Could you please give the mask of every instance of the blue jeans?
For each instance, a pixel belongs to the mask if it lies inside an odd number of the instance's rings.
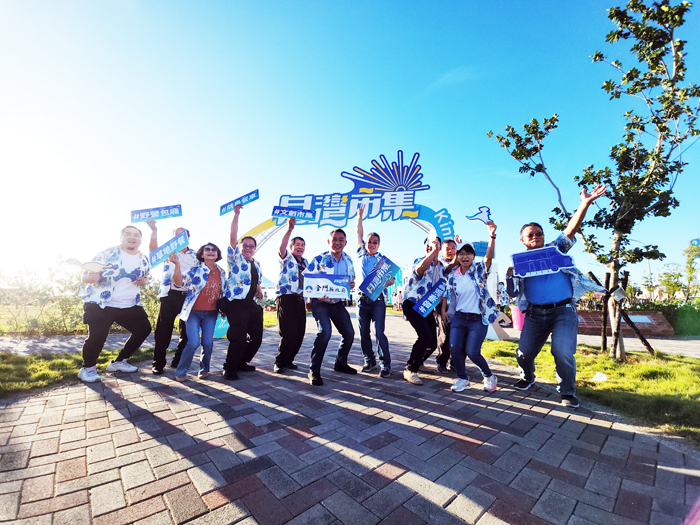
[[[522,379],[532,383],[535,379],[535,360],[550,334],[552,335],[551,350],[555,362],[557,382],[557,389],[561,395],[575,395],[576,365],[575,356],[577,340],[578,318],[575,306],[571,304],[549,309],[543,309],[530,307],[526,312],[524,324],[517,352],[517,359]]]
[[[465,362],[467,356],[478,367],[483,377],[490,377],[492,374],[488,365],[481,353],[481,348],[488,331],[488,325],[483,324],[480,314],[467,314],[457,311],[451,320],[450,337],[450,348],[452,364],[456,371],[459,378],[464,379],[468,379]]]
[[[187,344],[183,350],[176,372],[176,376],[181,377],[186,375],[194,356],[195,352],[200,344],[200,327],[201,331],[202,356],[200,360],[200,372],[209,372],[211,356],[213,348],[213,338],[218,314],[216,310],[207,311],[201,310],[192,310],[186,322],[187,340]]]
[[[390,367],[391,361],[389,350],[389,344],[385,332],[386,305],[383,296],[372,302],[369,298],[364,296],[360,298],[358,305],[358,322],[360,334],[361,349],[364,355],[365,364],[376,364],[376,360],[373,348],[373,343],[370,331],[371,322],[374,322],[376,337],[378,341],[378,347],[377,352],[379,359],[385,367]]]
[[[335,325],[342,338],[339,346],[335,365],[347,365],[347,358],[354,339],[354,331],[350,317],[343,302],[330,303],[314,299],[311,304],[312,314],[317,322],[318,332],[313,345],[310,358],[310,370],[319,374],[325,353],[332,331],[331,322]]]

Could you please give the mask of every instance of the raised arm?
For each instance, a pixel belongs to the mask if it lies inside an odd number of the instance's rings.
[[[583,188],[580,195],[582,202],[570,220],[564,232],[564,234],[571,240],[573,240],[576,233],[579,229],[589,207],[595,200],[606,192],[606,185],[597,185],[591,193],[587,193],[586,188]]]
[[[291,234],[295,226],[296,219],[292,217],[292,218],[288,219],[288,228],[283,237],[279,249],[279,255],[281,259],[285,258],[287,254],[287,248]]]
[[[157,230],[156,221],[152,218],[148,220],[147,219],[146,224],[151,228],[151,235],[149,243],[149,251],[152,252],[158,248],[157,239]]]
[[[494,255],[495,251],[495,247],[496,231],[497,227],[493,221],[488,221],[487,225],[489,233],[489,239],[486,253],[484,257],[484,263],[487,271],[489,271]]]
[[[425,273],[432,263],[432,262],[436,260],[440,249],[440,244],[439,239],[435,238],[432,243],[431,250],[421,261],[416,269],[416,274],[420,276],[424,275]]]
[[[237,247],[237,243],[238,223],[240,211],[242,207],[239,203],[234,208],[233,212],[233,216],[231,224],[230,237],[230,244],[231,248],[235,249]]]
[[[363,232],[363,214],[365,209],[365,205],[361,204],[358,208],[357,213],[357,240],[358,246],[362,246],[363,242],[364,233]]]
[[[179,259],[175,253],[171,253],[169,257],[169,261],[174,264],[175,269],[173,275],[173,281],[176,286],[181,287],[182,285],[182,277],[180,263]]]

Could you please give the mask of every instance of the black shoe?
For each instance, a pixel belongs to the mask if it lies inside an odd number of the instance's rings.
[[[315,386],[323,386],[323,381],[320,375],[320,373],[309,371],[308,376],[310,384],[310,385]]]
[[[391,373],[391,367],[389,366],[381,366],[380,375],[380,377],[385,378],[386,378],[390,377]]]
[[[520,379],[514,384],[514,388],[521,391],[525,391],[531,388],[531,387],[534,383],[534,381],[532,382],[528,382],[522,379]]]
[[[239,371],[246,372],[251,372],[256,370],[256,366],[245,363],[243,363],[238,366],[237,370]]]
[[[374,363],[368,363],[363,366],[361,370],[362,372],[366,373],[370,373],[378,369],[378,366],[376,362]]]
[[[273,372],[277,374],[283,374],[285,370],[285,368],[283,367],[281,367],[276,364],[273,367]]]
[[[173,360],[170,365],[170,368],[176,369],[178,367],[179,363],[179,361],[177,361],[173,359]]]
[[[289,363],[286,367],[287,368],[290,370],[297,370],[298,368],[298,366],[293,363]]]
[[[358,373],[356,369],[346,364],[338,364],[336,363],[334,367],[334,371],[347,374],[354,375]]]
[[[223,372],[223,378],[227,380],[237,380],[240,378],[239,377],[236,371],[229,371],[227,370]]]
[[[438,363],[437,366],[437,372],[441,374],[447,374],[448,372],[447,368],[443,365]]]
[[[573,408],[577,408],[580,406],[579,401],[575,395],[561,395],[561,404],[565,407]]]
[[[154,366],[152,368],[152,373],[155,375],[162,375],[164,374],[164,370],[165,369]]]

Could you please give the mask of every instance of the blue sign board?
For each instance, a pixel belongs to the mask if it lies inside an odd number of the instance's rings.
[[[486,206],[482,206],[478,208],[479,212],[474,215],[464,217],[469,220],[479,220],[485,224],[491,220],[490,208]]]
[[[272,212],[272,217],[277,218],[293,218],[303,220],[305,221],[308,220],[314,221],[316,217],[316,210],[308,210],[297,208],[291,208],[287,207],[275,206]]]
[[[544,275],[557,273],[562,268],[571,268],[575,267],[573,258],[564,254],[555,246],[547,246],[547,247],[529,250],[524,252],[512,255],[514,270],[514,274],[520,277],[530,277],[540,275]]]
[[[482,241],[479,241],[471,243],[473,247],[475,252],[475,256],[480,257],[484,257],[486,254],[488,247],[488,242]]]
[[[700,246],[700,239],[694,239],[690,241],[690,244],[693,246]]]
[[[395,276],[401,269],[386,257],[380,257],[375,266],[369,273],[360,285],[359,290],[367,296],[371,301],[375,301],[382,293],[386,287],[386,283],[395,277]]]
[[[304,288],[303,295],[307,298],[318,298],[327,297],[333,299],[350,299],[350,277],[347,275],[340,275],[317,273],[319,274],[308,274],[304,273]]]
[[[221,206],[220,209],[220,216],[232,211],[237,204],[245,205],[258,199],[259,197],[259,190],[255,190],[249,193],[230,202]]]
[[[185,230],[153,251],[149,255],[150,263],[153,268],[167,259],[170,254],[178,252],[189,245],[189,239]]]
[[[427,190],[431,187],[422,183],[421,167],[418,163],[419,154],[415,153],[408,165],[404,165],[403,151],[398,151],[397,161],[389,162],[384,155],[371,162],[372,167],[367,170],[355,166],[352,172],[342,172],[341,176],[354,182],[354,189],[347,193],[291,195],[281,195],[278,206],[317,211],[315,219],[311,222],[323,226],[338,228],[346,226],[349,220],[356,216],[358,207],[364,204],[367,209],[365,219],[379,218],[383,221],[408,220],[412,219],[428,222],[441,238],[454,238],[454,222],[446,208],[436,211],[416,203],[415,198],[418,192]],[[284,219],[278,217],[277,224],[282,224]]]
[[[414,308],[421,316],[425,317],[439,304],[442,297],[445,296],[447,288],[447,283],[446,279],[442,278],[415,304]]]
[[[154,219],[155,220],[182,216],[182,210],[181,205],[175,205],[171,206],[168,206],[156,208],[130,211],[132,223],[140,222],[144,222],[150,219]]]

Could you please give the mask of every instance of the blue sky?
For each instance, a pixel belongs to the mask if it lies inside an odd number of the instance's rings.
[[[556,200],[546,180],[520,175],[517,164],[485,133],[559,113],[560,125],[545,145],[544,156],[569,208],[576,209],[579,191],[572,178],[589,164],[604,166],[610,148],[621,136],[621,114],[632,106],[630,101],[609,102],[600,85],[614,73],[610,67],[590,62],[596,48],[631,65],[623,45],[609,46],[604,37],[613,27],[605,15],[611,1],[563,2],[263,2],[241,1],[211,2],[61,2],[18,0],[0,2],[0,165],[5,191],[1,213],[8,247],[31,245],[33,257],[3,257],[0,273],[31,269],[41,273],[62,258],[90,259],[97,251],[118,243],[119,230],[128,222],[130,210],[182,203],[185,216],[160,222],[161,242],[181,223],[191,229],[195,248],[206,242],[227,244],[230,215],[218,217],[218,206],[259,187],[261,198],[241,212],[241,232],[265,220],[281,194],[349,192],[353,185],[339,174],[356,166],[366,168],[383,153],[392,161],[399,149],[408,157],[419,151],[424,179],[431,189],[418,195],[417,202],[437,209],[447,207],[463,240],[486,239],[485,226],[462,218],[488,205],[499,228],[496,260],[503,273],[512,253],[519,252],[518,227],[532,219],[546,224]],[[700,237],[697,209],[700,144],[683,156],[690,163],[675,188],[682,205],[668,218],[652,220],[636,229],[632,238],[659,245],[671,261],[680,262],[688,240]],[[422,254],[423,233],[408,223],[370,221],[364,226],[382,234],[382,252],[401,265]],[[279,233],[257,255],[268,278],[276,279]],[[297,230],[307,241],[307,256],[323,251],[329,228],[306,227]],[[700,78],[700,44],[689,42],[689,78]],[[581,270],[603,273],[579,247],[573,253]],[[692,11],[681,38],[700,35],[700,14]],[[639,284],[647,264],[632,266],[632,280]],[[662,263],[651,263],[652,272],[659,272]],[[347,228],[353,241],[354,224]]]

